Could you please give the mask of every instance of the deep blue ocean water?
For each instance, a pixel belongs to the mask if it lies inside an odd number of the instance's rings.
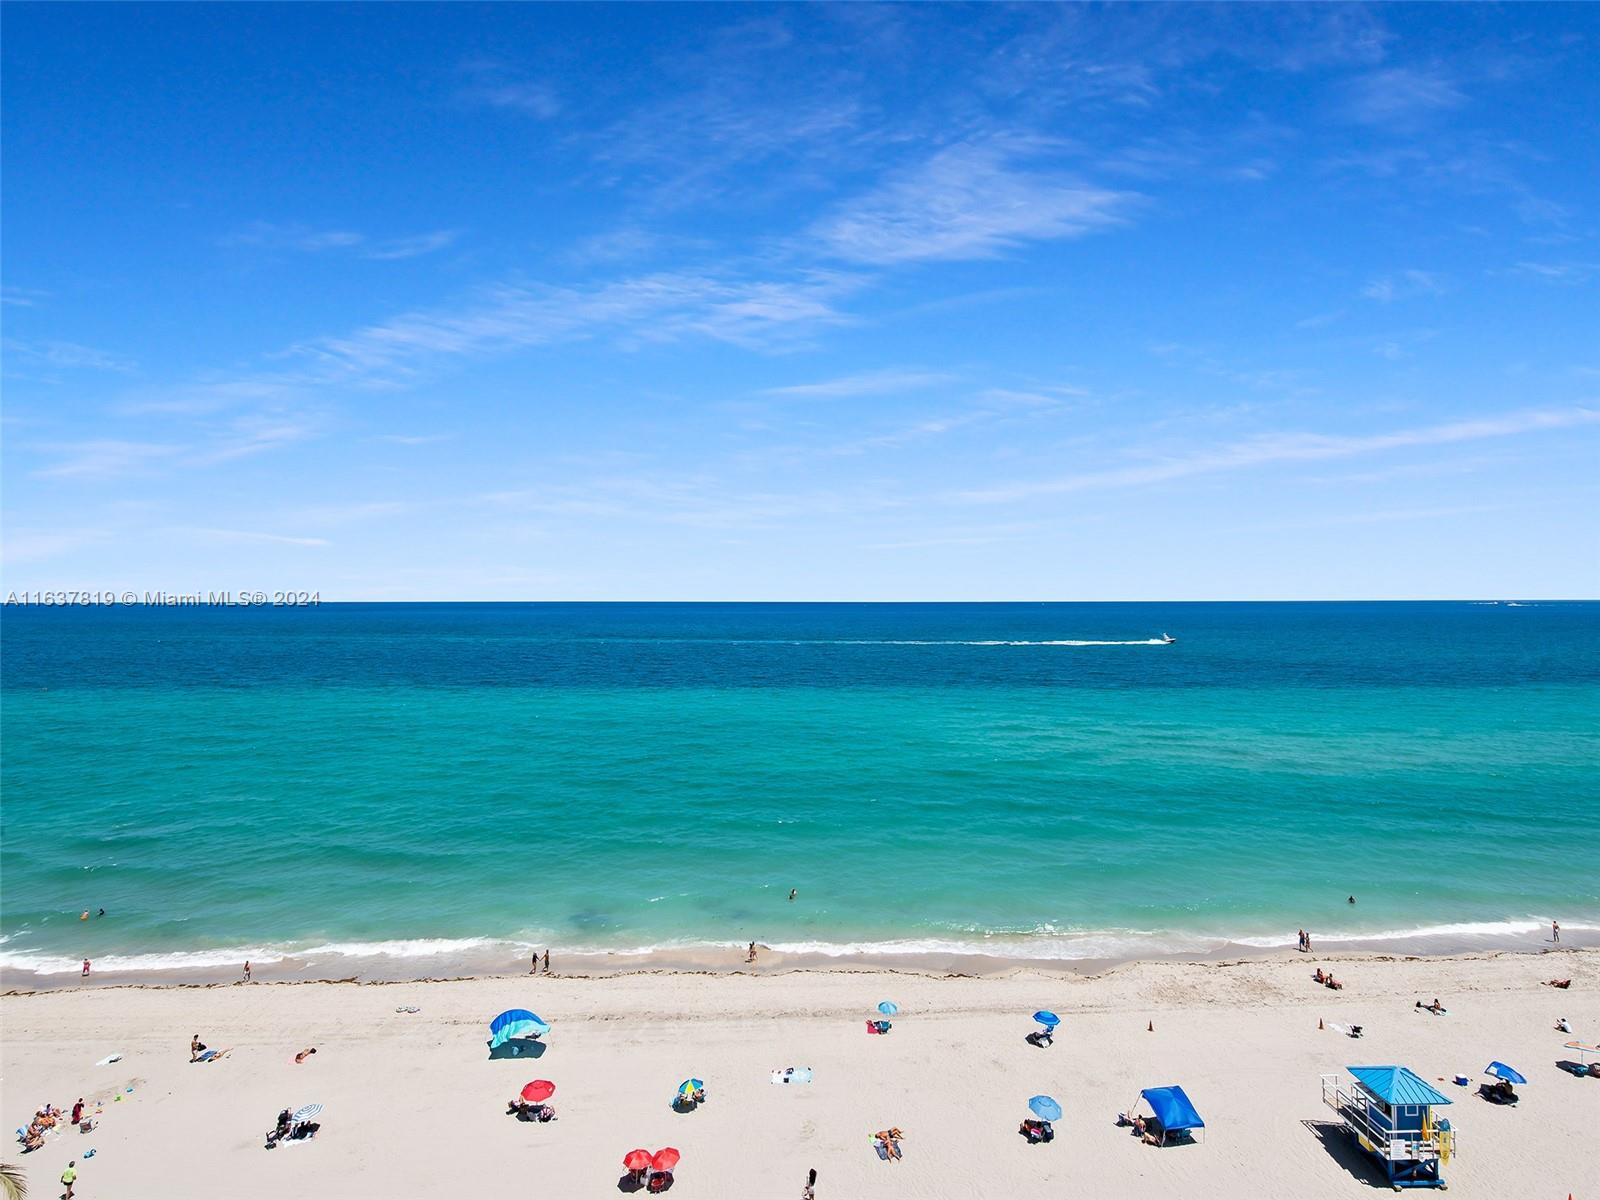
[[[1233,941],[1280,943],[1304,925],[1326,936],[1530,930],[1556,916],[1570,929],[1600,923],[1600,602],[1351,604],[605,605],[328,605],[306,609],[6,609],[0,619],[0,963],[63,971],[83,956],[134,966],[380,945],[395,956],[493,944],[620,948],[759,941],[782,947],[976,948],[1010,954],[1094,957]],[[104,906],[109,918],[80,923],[79,910]]]

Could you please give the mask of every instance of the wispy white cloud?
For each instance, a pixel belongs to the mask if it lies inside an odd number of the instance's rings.
[[[486,84],[470,89],[464,94],[465,98],[493,107],[516,110],[544,120],[552,119],[561,112],[562,105],[553,88],[543,83],[523,81],[497,84]]]
[[[942,372],[888,368],[849,375],[812,383],[766,388],[760,394],[773,397],[802,399],[811,398],[825,399],[887,394],[940,387],[953,381],[956,377]]]
[[[1340,110],[1346,118],[1360,123],[1379,126],[1407,126],[1415,124],[1438,112],[1456,108],[1466,103],[1467,97],[1442,70],[1401,66],[1396,66],[1369,72],[1350,81],[1345,87]]]
[[[80,442],[52,444],[41,448],[47,453],[58,456],[54,463],[36,469],[32,472],[36,477],[93,479],[139,473],[182,453],[186,449],[183,445],[112,439],[92,439]]]
[[[461,64],[460,72],[468,81],[457,94],[461,102],[523,113],[541,120],[550,120],[561,113],[562,104],[555,87],[547,80],[528,79],[520,71],[501,61],[490,59],[473,59]]]
[[[1049,495],[1155,484],[1197,475],[1223,473],[1279,464],[1345,458],[1397,450],[1506,438],[1600,423],[1600,410],[1580,408],[1524,411],[1384,433],[1349,435],[1301,433],[1268,434],[1202,451],[1146,463],[963,492],[960,498],[979,503],[1005,503]]]
[[[405,446],[419,446],[441,442],[449,439],[451,435],[446,434],[413,435],[395,434],[377,434],[374,440]]]
[[[486,289],[463,306],[410,312],[347,334],[319,339],[293,347],[288,356],[310,363],[315,382],[381,385],[399,382],[438,360],[504,353],[518,348],[609,335],[625,343],[672,342],[695,334],[755,349],[778,349],[824,326],[842,323],[846,319],[834,306],[835,299],[861,285],[858,278],[834,272],[806,272],[790,280],[774,281],[712,277],[707,275],[659,273],[599,285],[586,289],[505,284]]]
[[[1436,273],[1414,269],[1408,269],[1390,275],[1374,279],[1361,289],[1361,295],[1365,298],[1383,303],[1429,295],[1442,295],[1446,289],[1445,279]]]
[[[10,528],[0,543],[0,560],[9,565],[13,565],[50,559],[107,541],[114,535],[110,529],[81,528],[45,530],[26,528]]]
[[[373,243],[364,250],[364,257],[379,261],[391,261],[418,257],[449,247],[460,237],[460,230],[446,229]]]
[[[1065,173],[1025,166],[1024,161],[1043,148],[1039,143],[995,142],[951,146],[854,201],[848,202],[812,227],[811,236],[823,253],[848,261],[884,265],[931,260],[990,258],[1027,242],[1080,236],[1124,221],[1137,195],[1089,185]]]
[[[1337,322],[1346,315],[1345,310],[1341,309],[1312,315],[1295,322],[1295,328],[1302,329],[1315,329],[1324,328]]]
[[[195,537],[214,542],[250,544],[274,544],[307,547],[325,547],[332,544],[325,539],[316,537],[283,535],[257,531],[210,528],[195,528],[181,531]]]
[[[319,229],[297,224],[286,225],[257,221],[242,229],[218,239],[218,244],[227,247],[244,247],[276,252],[320,253],[331,251],[346,251],[371,260],[388,261],[417,257],[448,247],[460,237],[460,230],[446,229],[386,239],[374,239],[363,233],[344,229]]]
[[[1586,283],[1600,272],[1600,262],[1582,261],[1544,262],[1524,261],[1516,264],[1513,270],[1519,274],[1558,284],[1576,285]]]
[[[135,364],[125,357],[91,347],[61,340],[30,341],[8,338],[3,341],[4,354],[10,359],[31,365],[69,370],[93,370],[129,373],[135,369]]]
[[[47,298],[51,293],[36,289],[25,288],[9,285],[0,286],[0,304],[19,307],[36,307],[41,300]]]

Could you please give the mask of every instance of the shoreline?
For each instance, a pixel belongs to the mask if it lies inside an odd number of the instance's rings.
[[[931,952],[795,953],[758,943],[757,961],[748,963],[742,947],[694,946],[644,952],[568,951],[552,946],[552,970],[533,972],[463,955],[398,956],[378,954],[319,960],[292,957],[252,964],[252,979],[241,979],[241,963],[160,969],[95,969],[87,982],[77,972],[38,972],[10,967],[0,968],[0,995],[10,996],[123,987],[150,989],[211,988],[249,984],[355,983],[365,985],[554,978],[599,980],[643,975],[715,977],[884,973],[912,977],[1000,979],[1026,974],[1053,977],[1097,978],[1122,968],[1147,964],[1211,967],[1235,964],[1304,961],[1308,963],[1414,960],[1460,961],[1584,952],[1600,948],[1600,933],[1583,927],[1556,945],[1547,938],[1531,946],[1525,938],[1428,937],[1376,942],[1328,939],[1304,953],[1289,946],[1260,947],[1230,942],[1211,950],[1098,957],[1064,958]]]

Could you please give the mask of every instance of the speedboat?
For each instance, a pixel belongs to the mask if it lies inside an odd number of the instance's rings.
[[[1160,645],[1170,645],[1175,643],[1177,639],[1164,632],[1158,640]]]

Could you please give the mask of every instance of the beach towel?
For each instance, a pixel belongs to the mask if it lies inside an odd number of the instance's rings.
[[[102,1066],[114,1064],[122,1060],[123,1056],[121,1053],[114,1053],[94,1063],[97,1066]]]
[[[771,1080],[772,1084],[811,1083],[813,1076],[812,1068],[790,1068],[775,1070],[771,1073]]]

